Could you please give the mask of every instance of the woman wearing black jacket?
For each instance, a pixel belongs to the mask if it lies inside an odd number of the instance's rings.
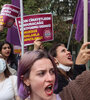
[[[72,67],[73,65],[72,57],[70,51],[68,51],[66,47],[65,48],[64,44],[59,44],[61,43],[54,45],[56,46],[54,46],[49,50],[49,54],[54,57],[54,60],[57,66],[58,73],[57,74],[57,82],[58,80],[57,85],[55,88],[54,94],[55,93],[57,94],[62,91],[63,87],[64,87],[72,80],[76,78],[76,76],[77,76],[82,73],[82,72],[86,70],[86,69],[85,65],[90,58],[90,55],[88,54],[90,51],[90,49],[85,49],[88,44],[89,46],[90,42],[86,42],[88,43],[83,44],[78,55],[76,59],[76,61],[74,65],[74,67]]]

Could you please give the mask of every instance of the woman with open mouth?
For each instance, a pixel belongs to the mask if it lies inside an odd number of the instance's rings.
[[[21,100],[89,100],[90,98],[90,85],[89,87],[90,81],[90,71],[87,71],[85,72],[81,75],[76,78],[76,80],[70,82],[68,86],[64,88],[63,89],[59,94],[55,94],[53,93],[54,87],[55,86],[57,82],[56,75],[57,68],[52,58],[45,53],[44,51],[39,50],[37,51],[29,51],[24,54],[21,58],[19,62],[18,73],[18,91],[19,95],[21,98]],[[85,80],[87,81],[84,81]]]
[[[61,100],[59,96],[53,93],[54,86],[55,82],[55,76],[56,72],[55,74],[56,67],[54,62],[52,58],[51,58],[44,52],[40,50],[41,51],[33,51],[29,52],[31,51],[25,53],[21,58],[19,63],[18,76],[18,88],[20,97],[24,100],[28,97],[29,99],[30,100],[57,100],[58,97],[58,100]],[[29,97],[27,96],[30,96],[30,99]]]
[[[17,74],[18,62],[16,58],[16,55],[14,54],[13,45],[10,43],[6,41],[2,41],[1,43],[0,41],[0,57],[5,59],[7,63],[7,66],[10,72],[14,75],[16,75]]]

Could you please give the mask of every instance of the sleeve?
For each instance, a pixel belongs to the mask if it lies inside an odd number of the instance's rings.
[[[86,66],[84,65],[76,65],[75,63],[73,71],[73,79],[77,78],[75,77],[81,74],[82,72],[86,70]]]
[[[54,89],[54,93],[57,94],[61,91],[62,91],[63,87],[66,87],[64,86],[68,85],[68,81],[66,80],[64,76],[62,76],[59,72],[57,75],[57,87],[58,88]]]
[[[90,81],[90,71],[84,71],[82,74],[77,76],[75,80],[69,82],[69,84],[65,87],[63,89],[60,93],[60,96],[62,100],[90,100],[90,85],[89,87]]]
[[[10,77],[12,77],[13,85],[13,87],[15,95],[16,97],[18,95],[17,84],[17,76],[13,75]]]

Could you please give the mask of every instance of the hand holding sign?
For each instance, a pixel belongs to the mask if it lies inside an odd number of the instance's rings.
[[[44,42],[47,41],[52,41],[54,39],[53,36],[53,27],[52,18],[52,14],[50,13],[45,13],[43,14],[38,14],[25,16],[23,17],[24,21],[23,20],[24,28],[24,44],[25,46],[33,44],[33,42],[37,39],[41,39],[39,40]],[[20,42],[22,42],[21,33],[21,19],[22,18],[18,17],[14,20],[16,20],[16,24],[17,26],[20,39]]]
[[[39,40],[41,39],[36,39],[34,42],[34,50],[37,50],[42,49],[43,51],[44,48],[41,41]]]

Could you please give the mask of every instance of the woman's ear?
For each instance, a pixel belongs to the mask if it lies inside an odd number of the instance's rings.
[[[24,82],[24,83],[26,86],[30,86],[30,80],[29,79],[25,79]]]
[[[54,62],[55,60],[56,65],[59,64],[59,63],[56,57],[54,57]]]

